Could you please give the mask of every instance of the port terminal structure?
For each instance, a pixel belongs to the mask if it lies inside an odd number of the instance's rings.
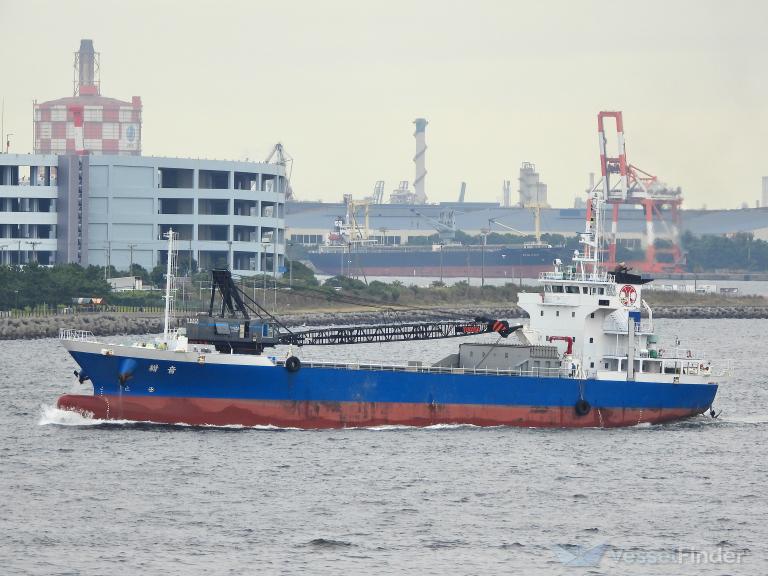
[[[598,115],[598,132],[600,149],[601,179],[595,187],[602,185],[605,200],[611,208],[611,226],[608,244],[607,267],[615,268],[619,216],[621,204],[641,206],[645,215],[645,261],[632,263],[633,267],[643,272],[657,274],[682,272],[683,256],[679,236],[681,225],[680,210],[683,199],[680,188],[669,188],[655,176],[630,164],[627,159],[622,111],[601,111]],[[606,129],[608,119],[615,121],[615,156],[609,156]],[[668,246],[657,246],[655,224],[660,222],[667,230]]]

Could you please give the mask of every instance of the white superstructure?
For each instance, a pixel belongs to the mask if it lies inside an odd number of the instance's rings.
[[[664,381],[694,383],[711,381],[712,365],[690,350],[681,349],[676,340],[665,349],[654,332],[653,311],[642,298],[642,286],[650,281],[621,268],[610,274],[602,269],[600,254],[602,223],[602,198],[596,190],[588,202],[586,230],[581,239],[584,251],[574,253],[574,265],[567,266],[556,260],[553,271],[540,274],[543,293],[520,293],[519,304],[530,316],[530,323],[523,331],[524,337],[534,344],[558,343],[564,350],[563,364],[569,367],[575,377],[615,380]]]

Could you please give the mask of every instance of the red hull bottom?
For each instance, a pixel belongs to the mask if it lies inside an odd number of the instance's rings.
[[[57,405],[60,409],[76,411],[100,420],[126,420],[176,424],[225,426],[230,425],[291,427],[312,429],[327,428],[364,427],[388,425],[427,426],[439,424],[468,424],[482,426],[551,427],[557,428],[633,426],[644,423],[655,424],[680,420],[697,415],[702,411],[687,409],[649,409],[593,408],[587,415],[578,416],[573,407],[500,406],[496,405],[436,405],[409,403],[389,403],[241,400],[196,398],[92,396],[88,395],[66,395],[59,398]]]

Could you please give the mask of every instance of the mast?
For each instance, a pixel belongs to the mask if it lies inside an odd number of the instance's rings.
[[[580,235],[580,242],[584,247],[581,253],[577,252],[574,256],[573,260],[579,263],[580,271],[583,276],[589,274],[595,277],[600,273],[601,256],[602,228],[603,224],[602,205],[604,201],[600,191],[596,187],[591,190],[587,203],[586,212],[585,232]],[[590,270],[585,269],[588,265]]]
[[[175,286],[175,276],[174,276],[176,264],[175,243],[174,241],[176,234],[171,227],[168,232],[163,235],[168,239],[168,251],[167,260],[166,283],[165,305],[164,324],[164,339],[167,343],[169,339],[171,318],[173,314],[173,306],[172,302],[174,298]]]

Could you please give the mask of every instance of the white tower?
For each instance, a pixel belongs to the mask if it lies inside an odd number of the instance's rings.
[[[425,130],[428,123],[426,119],[422,118],[418,118],[413,121],[416,127],[414,135],[416,146],[416,152],[414,157],[415,171],[415,178],[414,182],[415,194],[415,203],[420,204],[426,203],[427,197],[425,191],[425,179],[427,172],[425,166],[425,153],[427,147],[425,141]]]
[[[763,207],[768,207],[768,176],[764,176],[762,179],[762,201],[760,205]]]

